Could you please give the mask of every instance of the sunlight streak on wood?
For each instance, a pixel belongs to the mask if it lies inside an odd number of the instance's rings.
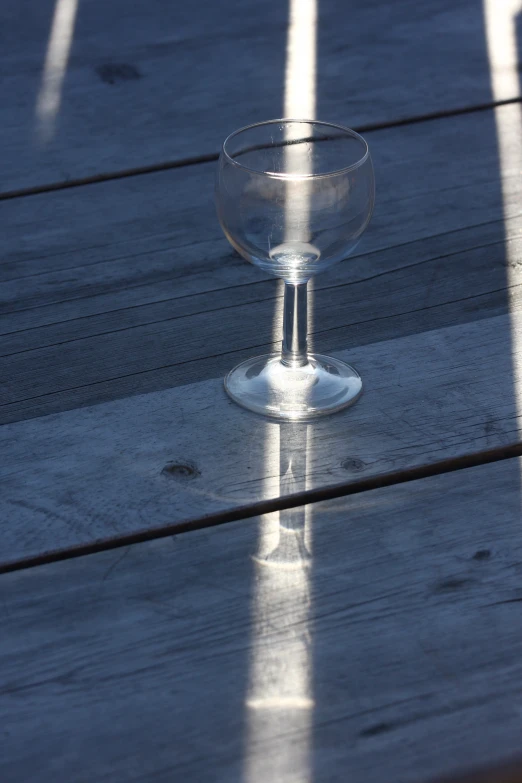
[[[484,12],[491,83],[494,101],[509,99],[518,96],[520,91],[519,82],[516,28],[517,30],[517,17],[522,10],[522,0],[484,0]]]
[[[44,143],[50,141],[54,134],[56,118],[60,108],[63,85],[71,48],[77,11],[78,0],[57,0],[49,40],[41,84],[36,105],[36,112],[40,140]]]
[[[288,118],[304,119],[315,119],[316,106],[317,0],[290,0],[288,33],[287,38],[285,79],[284,100],[284,116]]]
[[[311,751],[312,718],[314,705],[312,685],[312,638],[310,610],[311,527],[307,522],[307,506],[262,516],[260,526],[258,551],[253,558],[252,649],[249,672],[249,684],[245,702],[247,729],[244,772],[244,783],[263,783],[268,780],[308,783],[312,780]],[[286,60],[283,113],[286,118],[314,119],[316,104],[316,38],[317,0],[290,0]],[[266,483],[271,486],[274,474],[280,476],[279,494],[299,492],[307,488],[306,466],[312,462],[310,450],[311,427],[303,424],[279,424],[267,422],[264,442]],[[307,241],[306,228],[310,197],[306,184],[289,182],[286,198],[292,205],[292,213],[285,216],[285,241]],[[298,145],[286,149],[288,167],[306,174],[312,171],[306,148]],[[273,317],[272,338],[276,344],[281,340],[282,324],[281,311],[278,307]],[[296,210],[299,218],[297,228],[294,222]]]
[[[305,119],[316,119],[316,71],[317,49],[317,0],[289,0],[289,20],[286,47],[286,58],[283,113],[284,118]],[[291,202],[294,208],[285,215],[285,242],[309,242],[309,232],[303,230],[309,211],[310,196],[309,187],[306,182],[295,183],[289,182],[287,186],[287,202]],[[311,173],[311,164],[306,150],[299,146],[286,148],[287,164],[288,168],[298,170],[303,174]],[[276,344],[281,340],[282,324],[282,312],[276,312],[273,319],[272,340]],[[311,281],[308,286],[309,297],[308,316],[308,328],[310,332],[313,325],[313,286]],[[287,138],[299,137],[300,133],[298,128],[288,130]],[[299,222],[296,227],[296,216]]]
[[[492,93],[494,102],[515,97],[520,93],[517,44],[517,19],[522,12],[522,0],[484,0],[484,13]],[[495,116],[499,163],[499,177],[501,184],[504,209],[504,217],[508,216],[508,205],[513,199],[522,170],[522,115],[521,106],[516,104],[501,111],[495,110]],[[515,328],[512,315],[511,339],[512,343],[513,370],[515,381],[522,377],[522,364],[518,348],[520,344],[519,329]],[[515,283],[513,269],[520,259],[515,257],[516,249],[514,243],[505,242],[507,284]]]
[[[301,783],[311,781],[310,745],[311,727],[314,704],[312,684],[312,647],[310,571],[311,567],[311,527],[307,518],[310,510],[305,506],[265,515],[261,518],[257,552],[253,557],[254,573],[252,607],[252,629],[249,683],[246,701],[247,719],[247,742],[245,758],[245,783],[263,783],[267,780],[295,781]],[[306,468],[310,461],[311,425],[297,424],[276,424],[267,448],[272,455],[269,467],[274,469],[276,460],[280,475],[280,494],[300,492],[307,488]]]

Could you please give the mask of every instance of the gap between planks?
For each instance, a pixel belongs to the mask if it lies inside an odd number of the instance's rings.
[[[467,252],[476,251],[488,247],[493,247],[505,244],[506,238],[486,241],[470,246],[464,251],[460,248],[451,252],[446,252],[401,265],[393,269],[387,269],[343,283],[336,282],[323,284],[316,282],[314,288],[315,292],[342,288],[369,282],[393,273],[418,267]],[[490,225],[503,225],[522,217],[522,212],[501,220],[488,220],[447,232],[439,232],[422,238],[397,243],[385,248],[377,248],[373,250],[357,252],[350,256],[351,259],[364,257],[377,256],[385,252],[394,251],[441,237],[445,237],[478,229]],[[253,304],[274,301],[283,302],[283,293],[281,289],[281,292],[250,301],[249,304]],[[231,290],[244,288],[246,283],[242,282],[235,285],[230,284],[207,290],[205,294],[218,293],[223,290]],[[142,308],[142,303],[105,310],[103,314],[111,314]],[[46,327],[60,324],[62,325],[88,319],[92,315],[85,315],[59,321],[47,323]],[[205,309],[191,313],[191,317],[215,311],[219,312],[237,307],[237,303],[210,310]],[[15,314],[27,312],[45,307],[50,307],[48,303],[10,310],[10,314]],[[21,329],[0,333],[0,337],[5,337],[34,329],[36,327],[28,327]],[[105,259],[77,267],[70,267],[60,270],[61,272],[103,264]],[[272,280],[268,278],[249,282],[249,288],[256,286],[264,286]],[[77,337],[56,343],[51,343],[45,347],[53,347],[84,339],[81,337]],[[487,292],[489,294],[518,287],[517,283]],[[30,348],[0,355],[5,358],[35,349]],[[114,329],[98,333],[96,336],[100,336],[126,330],[128,326],[121,329]],[[64,300],[68,302],[85,300],[91,298],[91,294]],[[140,327],[163,323],[165,319],[140,323]],[[183,295],[184,300],[200,296],[200,291]],[[476,294],[448,302],[448,304],[475,298]],[[163,303],[176,302],[180,297],[169,297],[160,301]],[[36,274],[18,278],[12,278],[7,281],[12,282],[38,276]],[[399,314],[403,315],[430,309],[428,306],[418,309]],[[135,286],[126,286],[127,290],[144,287],[149,284],[142,283]],[[169,321],[179,320],[187,316],[184,315],[170,317]],[[351,323],[352,327],[369,321],[360,321]],[[321,334],[332,330],[328,329],[314,332],[314,334]],[[145,251],[139,255],[148,255]],[[391,316],[382,316],[386,318]]]
[[[40,555],[19,559],[0,565],[0,575],[48,564],[76,558],[194,531],[220,526],[225,524],[266,514],[358,494],[373,490],[476,467],[522,456],[522,442],[508,446],[490,449],[459,457],[447,459],[411,468],[378,475],[355,481],[307,490],[277,498],[255,502],[229,510],[208,514],[181,522],[137,531],[132,533],[108,538],[91,543],[74,546]]]
[[[220,154],[215,152],[137,167],[109,172],[36,186],[17,189],[0,193],[0,201],[9,200],[61,190],[154,173],[168,170],[217,161]],[[503,106],[522,103],[522,96],[458,108],[451,110],[442,110],[383,122],[362,124],[354,127],[355,132],[367,133],[463,115],[493,110]]]

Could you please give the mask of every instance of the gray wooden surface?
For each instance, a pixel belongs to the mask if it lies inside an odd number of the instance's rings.
[[[5,575],[0,580],[2,643],[0,650],[0,723],[3,737],[0,777],[13,783],[30,780],[105,781],[224,781],[229,782],[377,780],[384,775],[392,783],[423,780],[498,761],[519,751],[522,678],[520,460],[507,461],[289,511],[79,559]]]
[[[274,336],[279,339],[281,293],[277,285],[233,253],[222,235],[213,210],[212,186],[215,164],[207,164],[0,203],[0,214],[5,229],[0,237],[0,374],[0,422],[8,422],[224,375],[240,359],[269,349]],[[512,149],[514,171],[500,176],[493,111],[369,133],[377,174],[378,199],[375,217],[356,255],[314,280],[315,319],[311,327],[312,339],[322,351],[333,351],[505,313],[518,292],[520,277],[520,179],[516,173],[518,151]],[[516,129],[519,106],[497,109],[497,119],[506,130]]]
[[[366,386],[362,399],[353,407],[339,414],[296,427],[291,436],[281,425],[240,409],[225,396],[221,378],[7,425],[0,429],[1,468],[0,519],[5,520],[0,561],[3,565],[20,559],[190,520],[313,489],[341,484],[353,485],[370,476],[380,476],[479,452],[519,444],[522,367],[522,348],[516,339],[522,328],[521,312],[365,346],[337,354],[355,364]],[[281,483],[289,465],[304,454],[299,470],[300,484]]]
[[[275,0],[211,3],[199,0],[186,4],[157,0],[139,0],[130,4],[124,0],[81,0],[9,0],[2,5],[1,36],[3,71],[0,96],[3,112],[0,134],[3,163],[0,190],[6,192],[217,152],[222,139],[237,127],[282,114],[288,13],[288,3]],[[317,117],[353,126],[394,121],[431,112],[447,111],[492,101],[481,0],[431,0],[421,5],[415,0],[356,2],[317,0]],[[43,141],[37,108],[55,10],[60,5],[75,17],[55,123]],[[64,46],[63,33],[56,40]]]
[[[489,765],[485,767],[475,767],[471,770],[457,775],[446,776],[431,781],[431,783],[519,783],[522,779],[522,758],[518,754],[507,761],[503,761],[499,764]]]
[[[519,783],[522,779],[522,758],[518,755],[507,760],[497,764],[479,768],[476,767],[468,772],[454,776],[445,776],[443,779],[439,778],[431,783]]]
[[[0,10],[2,178],[0,184],[0,682],[0,781],[201,781],[246,783],[419,782],[503,762],[519,749],[522,708],[520,482],[522,447],[521,148],[520,105],[484,109],[494,98],[521,101],[516,49],[522,39],[522,14],[497,27],[488,62],[482,0],[412,2],[318,0],[316,116],[352,126],[367,126],[377,174],[378,206],[369,233],[353,258],[314,281],[311,343],[353,362],[364,377],[365,394],[355,407],[336,416],[303,425],[274,423],[237,408],[224,394],[221,377],[236,361],[278,345],[281,288],[233,254],[220,232],[212,202],[213,158],[226,134],[238,126],[283,113],[288,3],[230,3],[102,0],[10,0]],[[315,0],[295,1],[304,14]],[[56,118],[41,111],[55,103]]]

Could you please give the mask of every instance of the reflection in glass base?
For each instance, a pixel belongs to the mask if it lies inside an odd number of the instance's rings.
[[[287,367],[281,362],[280,355],[268,355],[252,358],[242,363],[232,370],[225,379],[225,388],[230,397],[240,405],[254,412],[280,419],[293,420],[304,420],[338,411],[356,402],[362,392],[362,382],[360,376],[352,367],[337,359],[316,354],[310,354],[308,363],[302,367]]]

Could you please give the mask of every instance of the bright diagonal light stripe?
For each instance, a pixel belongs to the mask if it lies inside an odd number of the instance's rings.
[[[522,0],[484,0],[484,12],[491,83],[494,101],[498,101],[517,97],[520,91],[519,84],[516,25],[518,16],[522,8]]]
[[[264,517],[261,523],[261,546],[264,551],[259,558],[254,558],[255,587],[252,608],[252,649],[248,692],[246,696],[247,722],[247,740],[244,774],[244,783],[264,783],[268,780],[295,780],[304,783],[311,781],[310,747],[313,706],[311,675],[312,661],[311,646],[309,565],[299,552],[304,531],[288,531],[285,527],[286,516],[296,510],[282,511],[270,519]],[[262,558],[278,558],[281,549],[285,550],[282,562],[265,565]],[[270,548],[275,542],[275,549],[266,552],[267,541]]]
[[[289,21],[287,34],[285,78],[283,108],[284,117],[290,119],[315,119],[316,113],[317,23],[317,0],[289,0]],[[286,203],[290,206],[285,215],[285,226],[284,239],[286,244],[299,243],[300,247],[310,241],[310,233],[308,229],[312,183],[302,180],[296,182],[289,181],[286,187]],[[306,145],[288,146],[285,151],[286,159],[286,169],[304,175],[312,174],[312,163],[307,153]],[[273,342],[277,344],[281,337],[282,323],[281,315],[278,311],[274,315],[272,332]],[[309,332],[312,328],[313,308],[313,281],[308,286],[309,301],[308,320]],[[297,125],[289,128],[286,134],[287,139],[298,139],[303,131]]]
[[[51,32],[48,45],[41,85],[36,104],[36,115],[38,119],[40,139],[46,141],[53,137],[56,117],[60,108],[63,84],[71,47],[77,10],[78,0],[57,0],[55,8]]]
[[[311,599],[310,573],[312,540],[307,506],[265,515],[261,518],[257,553],[253,560],[255,577],[253,581],[251,653],[248,690],[246,696],[247,734],[243,783],[259,783],[282,780],[310,783],[312,777],[311,764],[311,738],[313,713]],[[269,422],[265,433],[267,477],[279,473],[279,494],[286,495],[307,489],[307,466],[310,455],[311,425],[302,424],[282,425]],[[267,489],[273,489],[271,482]]]
[[[495,102],[520,96],[517,43],[517,18],[522,12],[522,0],[484,0],[484,11],[492,93]],[[522,171],[522,117],[520,105],[516,104],[495,110],[495,117],[499,163],[499,176],[502,192],[504,218],[508,218],[514,211],[519,212],[518,199],[519,182]],[[518,319],[512,313],[511,339],[515,392],[517,398],[520,392],[519,381],[522,377],[522,343],[520,337],[520,325],[516,323]],[[515,255],[514,243],[505,242],[507,285],[515,284],[513,268],[521,261]],[[509,240],[510,226],[506,223],[506,240]]]
[[[311,531],[308,517],[309,509],[305,507],[262,516],[260,521],[258,553],[253,560],[254,571],[252,609],[251,653],[248,690],[246,695],[247,727],[243,783],[260,783],[282,780],[310,783],[312,778],[311,757],[312,716],[314,706],[312,676],[312,642],[310,592]],[[316,54],[317,0],[289,0],[289,21],[287,39],[283,113],[286,118],[314,120],[316,108]],[[299,424],[287,426],[268,421],[264,428],[265,478],[264,495],[271,496],[274,491],[274,476],[279,476],[279,495],[285,495],[307,489],[307,466],[311,461],[311,425]],[[294,226],[291,215],[285,216],[285,241],[301,241],[306,227],[310,196],[306,184],[288,182],[286,194],[287,202],[300,212],[301,226]],[[312,170],[303,145],[286,147],[287,163],[291,169],[306,174]],[[278,308],[273,319],[273,339],[275,344],[281,339],[282,319]]]
[[[315,119],[316,106],[317,8],[317,0],[290,0],[288,33],[287,38],[284,98],[284,116],[288,118],[305,119]]]

